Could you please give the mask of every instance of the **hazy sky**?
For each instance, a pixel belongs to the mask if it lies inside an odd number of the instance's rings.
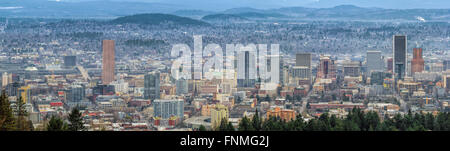
[[[318,7],[332,7],[337,5],[350,4],[359,6],[364,7],[370,7],[393,8],[450,8],[450,0],[110,0],[113,1],[128,1],[151,2],[155,2],[176,4],[197,5],[201,7],[206,4],[207,5],[224,5],[232,7],[249,7],[253,6],[257,8],[260,7],[280,7],[295,6]],[[63,1],[93,1],[91,0],[60,0]]]
[[[406,9],[411,8],[450,8],[450,0],[110,0],[108,1],[135,2],[153,2],[169,4],[173,4],[182,6],[184,5],[190,8],[203,9],[211,9],[211,7],[231,8],[240,7],[267,8],[289,7],[293,6],[316,7],[322,8],[327,7],[333,7],[339,5],[349,4],[364,7],[394,8]],[[98,0],[46,0],[49,1],[61,1],[70,2],[93,1],[100,1]],[[19,0],[7,0],[10,1],[21,1]],[[34,1],[40,1],[38,0],[31,0]]]

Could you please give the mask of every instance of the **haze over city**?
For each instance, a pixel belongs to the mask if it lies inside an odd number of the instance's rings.
[[[0,2],[0,68],[2,93],[0,97],[0,130],[5,131],[450,131],[450,113],[450,2],[445,0],[284,0],[174,0],[12,0]]]

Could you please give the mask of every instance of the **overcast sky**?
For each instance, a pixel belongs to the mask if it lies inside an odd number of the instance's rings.
[[[189,6],[191,8],[203,9],[208,8],[214,6],[221,6],[227,8],[242,7],[265,8],[269,8],[288,7],[292,6],[317,7],[321,8],[328,7],[333,7],[339,5],[355,5],[361,7],[368,7],[391,8],[403,9],[416,8],[422,8],[426,9],[433,8],[450,8],[450,0],[109,0],[112,1],[117,1],[128,2],[132,1],[137,2],[153,2],[170,4],[183,5]],[[63,1],[70,2],[93,1],[100,1],[98,0],[46,0],[49,1]],[[6,0],[9,1],[16,1],[14,0]],[[32,0],[37,1],[39,0]]]

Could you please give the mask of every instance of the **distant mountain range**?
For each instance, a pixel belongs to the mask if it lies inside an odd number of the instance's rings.
[[[299,7],[284,7],[265,9],[259,9],[251,7],[239,7],[222,10],[214,10],[214,5],[210,4],[216,1],[212,1],[203,5],[211,5],[211,9],[196,9],[191,5],[204,1],[202,0],[186,0],[193,4],[182,3],[175,3],[181,0],[174,0],[160,1],[156,0],[152,3],[146,2],[126,2],[122,0],[108,1],[101,1],[83,0],[83,2],[78,2],[81,0],[15,0],[9,1],[0,1],[0,17],[17,18],[23,17],[44,18],[115,18],[134,14],[157,13],[161,13],[193,18],[194,19],[200,19],[208,15],[223,14],[233,15],[249,19],[300,19],[313,20],[317,19],[324,20],[330,19],[337,20],[408,20],[431,21],[450,21],[450,9],[387,9],[375,7],[358,7],[354,5],[341,5],[333,7],[323,8]],[[360,5],[369,6],[369,0],[310,0],[306,5],[311,6],[318,6],[331,5],[339,3],[362,4]],[[278,0],[278,4],[294,4],[293,0]],[[443,5],[450,4],[448,0],[443,1],[439,0],[430,0],[422,2],[425,6],[429,1],[441,1]],[[260,2],[275,3],[275,0],[260,0]],[[386,1],[387,4],[393,3],[386,0],[378,0],[377,4]],[[408,5],[405,0],[388,0],[390,1],[403,2]],[[418,3],[418,0],[407,0],[411,3]],[[218,19],[217,17],[231,17],[230,16],[214,16]],[[224,6],[228,3],[222,1]],[[251,2],[256,0],[248,0]]]
[[[226,22],[230,23],[241,22],[246,22],[250,20],[246,18],[241,16],[229,14],[214,14],[212,15],[207,15],[203,17],[202,16],[202,20],[204,20],[210,22],[214,22],[219,23],[221,22],[226,23]]]
[[[185,17],[181,17],[173,15],[167,14],[138,14],[136,15],[126,16],[117,18],[113,20],[111,20],[111,23],[120,24],[128,24],[126,23],[132,24],[153,25],[158,25],[162,24],[169,25],[169,24],[176,25],[197,25],[202,26],[209,25],[208,23],[201,21]]]
[[[450,21],[450,9],[396,9],[370,8],[365,8],[359,7],[352,5],[341,5],[336,7],[326,8],[317,8],[295,7],[286,7],[274,9],[259,9],[243,7],[244,8],[235,8],[226,10],[220,13],[227,14],[232,14],[243,17],[248,18],[259,19],[263,18],[288,19],[300,19],[315,20],[319,19],[324,20],[330,19],[335,20],[407,20],[411,21],[415,20],[420,21]]]
[[[354,5],[362,7],[375,7],[393,9],[409,9],[413,8],[434,9],[446,9],[450,8],[450,0],[108,0],[111,1],[122,2],[126,1],[143,2],[156,2],[175,5],[183,5],[185,9],[196,9],[212,11],[222,11],[226,9],[234,8],[239,7],[249,7],[263,9],[271,9],[283,7],[288,7],[297,6],[319,8],[327,8],[336,6],[341,5]],[[58,0],[61,1],[71,2],[90,1],[97,1],[95,0]]]

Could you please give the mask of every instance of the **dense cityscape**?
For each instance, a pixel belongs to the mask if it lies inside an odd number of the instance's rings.
[[[43,131],[188,131],[251,131],[255,130],[302,131],[426,131],[450,130],[450,22],[399,21],[280,20],[268,19],[222,22],[192,19],[173,15],[145,14],[108,19],[94,19],[0,18],[0,69],[1,75],[0,130]],[[226,73],[194,69],[197,61],[202,65],[210,58],[224,57],[214,53],[212,57],[204,54],[199,60],[191,59],[194,64],[187,69],[190,77],[194,77],[197,71],[204,75],[213,74],[213,78],[177,78],[179,73],[177,68],[171,69],[178,58],[172,54],[176,44],[185,44],[192,50],[196,49],[195,37],[200,35],[202,43],[199,48],[214,43],[225,49],[230,44],[242,43],[247,46],[259,44],[279,44],[280,54],[263,56],[268,59],[268,64],[274,64],[273,60],[279,60],[279,67],[257,65],[260,61],[255,52],[245,50],[230,56],[230,62],[219,59],[227,68],[220,68],[232,73],[232,78],[220,78]],[[263,89],[265,80],[261,80],[263,71],[277,71],[279,79],[274,89]],[[146,19],[153,19],[151,23],[141,21]],[[160,24],[153,23],[162,18]]]

